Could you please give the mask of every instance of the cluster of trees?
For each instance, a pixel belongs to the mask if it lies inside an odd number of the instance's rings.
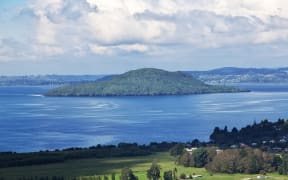
[[[74,180],[107,180],[111,179],[112,180],[116,180],[115,172],[114,174],[113,172],[110,179],[107,175],[101,176],[90,176],[80,177]]]
[[[220,173],[218,172],[231,174],[234,173],[240,173],[253,174],[265,172],[272,172],[276,171],[281,164],[282,159],[278,156],[269,153],[263,152],[262,151],[258,149],[246,148],[243,148],[239,149],[228,149],[217,155],[209,162],[205,166],[208,171],[215,172]]]
[[[216,144],[222,146],[236,144],[240,142],[249,144],[252,143],[256,143],[260,144],[264,141],[270,142],[268,141],[273,140],[274,140],[278,141],[284,137],[287,136],[288,126],[288,120],[280,119],[276,122],[271,122],[267,120],[264,120],[259,123],[254,123],[253,125],[249,125],[239,130],[238,129],[234,127],[230,132],[227,127],[227,126],[223,129],[216,127],[213,132],[210,136],[211,141]]]
[[[39,176],[31,177],[27,177],[23,176],[25,177],[18,178],[18,180],[62,180],[66,179],[62,176],[50,176],[52,177],[46,176],[45,177]],[[5,180],[5,178],[1,177],[0,176],[0,180]],[[75,180],[77,179],[73,179],[71,180]]]
[[[116,146],[117,145],[109,145],[103,146],[99,145],[86,148],[72,148],[61,150],[49,151],[45,151],[30,153],[24,153],[6,152],[0,153],[0,168],[19,166],[36,165],[41,164],[45,164],[61,162],[74,159],[93,158],[98,158],[121,157],[144,156],[151,154],[155,152],[160,152],[167,151],[177,143],[171,143],[163,142],[161,143],[151,143],[148,145],[139,145],[135,143],[120,143]]]
[[[217,154],[216,147],[207,147],[205,148],[199,148],[193,151],[192,154],[189,152],[183,151],[181,155],[178,155],[178,163],[186,167],[195,167],[199,168],[204,167],[211,173],[227,173],[231,174],[236,173],[241,173],[252,174],[268,172],[273,172],[277,171],[281,174],[288,174],[288,154],[279,155],[261,151],[260,149],[252,148],[248,147],[236,149],[228,149],[221,151]],[[175,149],[180,146],[178,145],[172,148],[171,150]],[[171,153],[176,151],[170,151]]]
[[[178,159],[178,163],[186,167],[194,167],[201,168],[205,166],[208,162],[209,157],[210,155],[207,149],[203,148],[199,148],[196,150],[194,150],[192,154],[189,152],[183,152],[183,153]]]

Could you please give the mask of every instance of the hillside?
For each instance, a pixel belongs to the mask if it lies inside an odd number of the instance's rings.
[[[223,67],[225,68],[221,68],[207,71],[186,71],[187,74],[190,74],[199,79],[207,83],[212,84],[238,83],[288,83],[288,68],[280,68],[276,69],[270,68],[243,68],[227,67]]]
[[[104,75],[28,75],[26,76],[0,76],[0,86],[25,86],[29,85],[33,86],[44,85],[56,85],[71,84],[75,84],[81,82],[92,82],[96,80],[104,77]]]
[[[213,93],[235,92],[239,92],[241,91],[237,88],[225,86],[216,86],[208,85],[190,75],[186,74],[182,72],[170,72],[158,69],[148,68],[130,71],[120,75],[111,76],[103,79],[96,82],[87,83],[83,83],[65,86],[59,88],[53,89],[46,93],[47,96],[129,96],[152,95],[181,95],[190,94]]]

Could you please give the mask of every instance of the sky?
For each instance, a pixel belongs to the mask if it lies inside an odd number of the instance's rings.
[[[180,70],[205,70],[223,67],[248,67],[267,68],[288,67],[288,1],[283,0],[151,0],[19,0],[0,0],[0,75],[58,74],[99,74],[120,73],[133,69],[149,67],[160,68],[173,71]]]

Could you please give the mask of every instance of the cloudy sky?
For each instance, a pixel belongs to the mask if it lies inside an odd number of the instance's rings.
[[[283,0],[152,0],[0,0],[0,75],[33,74],[91,74],[118,73],[132,69],[144,67],[153,67],[171,70],[200,70],[231,66],[244,67],[279,67],[288,66],[288,1]]]

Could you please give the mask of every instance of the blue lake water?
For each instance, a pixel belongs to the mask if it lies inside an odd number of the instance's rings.
[[[132,97],[44,97],[40,95],[47,91],[50,87],[0,87],[0,151],[16,151],[20,152],[44,150],[49,149],[60,149],[70,147],[85,147],[100,144],[115,144],[121,142],[127,142],[148,143],[152,141],[190,141],[196,138],[207,141],[215,126],[242,127],[252,123],[266,118],[275,121],[279,118],[288,118],[288,85],[241,85],[245,88],[255,90],[254,92],[229,94],[213,94],[178,96]]]

